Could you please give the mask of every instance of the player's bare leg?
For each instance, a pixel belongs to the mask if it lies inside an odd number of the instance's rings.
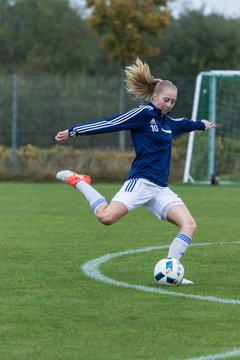
[[[97,220],[104,224],[105,225],[110,225],[114,223],[122,217],[128,213],[128,211],[127,207],[120,202],[116,201],[112,201],[109,205],[105,204],[98,208],[96,215]]]
[[[171,207],[168,211],[167,216],[167,220],[172,223],[179,227],[179,231],[187,235],[192,238],[196,230],[197,226],[195,221],[188,209],[185,205],[178,205]]]
[[[169,249],[168,257],[172,257],[180,260],[186,251],[192,240],[192,236],[193,236],[197,228],[196,223],[194,219],[185,205],[176,205],[169,209],[167,216],[167,220],[172,223],[179,227],[179,232],[174,239]],[[182,284],[192,284],[190,280],[183,279]]]

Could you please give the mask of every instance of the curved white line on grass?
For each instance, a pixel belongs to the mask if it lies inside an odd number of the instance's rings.
[[[91,278],[103,282],[113,285],[128,288],[134,289],[146,292],[166,294],[173,296],[183,297],[188,298],[213,302],[240,305],[240,300],[231,299],[225,298],[220,298],[212,296],[206,296],[182,293],[177,291],[169,291],[162,288],[152,287],[140,285],[131,284],[119,281],[113,279],[108,277],[101,273],[99,269],[101,264],[118,257],[139,253],[165,249],[170,247],[167,244],[162,246],[157,246],[149,247],[133,250],[127,250],[115,253],[107,254],[95,259],[91,260],[86,263],[82,265],[82,269],[85,274]],[[219,245],[240,244],[240,240],[235,242],[221,242],[216,244],[210,243],[205,243],[193,244],[190,246],[204,246]]]
[[[199,357],[189,358],[185,360],[215,360],[231,358],[235,357],[240,355],[240,349],[238,348],[239,349],[234,349],[230,351],[224,353],[212,355],[203,356]]]

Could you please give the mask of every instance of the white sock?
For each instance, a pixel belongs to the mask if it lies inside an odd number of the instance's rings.
[[[179,261],[186,251],[192,240],[189,236],[183,233],[178,233],[172,243],[169,249],[168,256],[168,257],[172,257],[177,259]]]
[[[75,188],[81,192],[86,198],[88,202],[94,213],[95,214],[100,206],[104,205],[102,204],[107,204],[107,202],[103,196],[96,190],[90,185],[84,182],[85,181],[81,181],[76,184]]]

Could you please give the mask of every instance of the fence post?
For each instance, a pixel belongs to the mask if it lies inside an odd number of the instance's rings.
[[[12,172],[16,172],[17,166],[17,158],[16,154],[17,148],[17,77],[16,75],[12,75]]]
[[[122,113],[124,110],[124,70],[122,66],[121,68],[120,77],[120,81],[119,98],[119,113]],[[120,151],[125,151],[126,149],[126,135],[125,131],[120,131],[119,134],[119,147]]]

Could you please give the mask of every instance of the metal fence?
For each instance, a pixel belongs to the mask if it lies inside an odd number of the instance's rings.
[[[101,119],[118,113],[120,107],[119,100],[120,78],[116,76],[111,78],[80,76],[30,76],[11,75],[7,76],[0,76],[0,145],[15,148],[28,144],[42,148],[46,148],[55,144],[54,135],[60,130],[88,121]],[[195,78],[189,77],[168,79],[175,83],[179,90],[178,100],[172,115],[176,117],[191,117],[191,112],[195,82]],[[72,141],[71,146],[90,148],[104,148],[119,149],[119,133],[113,133],[99,136],[85,136]],[[126,94],[124,100],[124,111],[139,104]],[[126,150],[132,146],[130,136],[126,132]]]

